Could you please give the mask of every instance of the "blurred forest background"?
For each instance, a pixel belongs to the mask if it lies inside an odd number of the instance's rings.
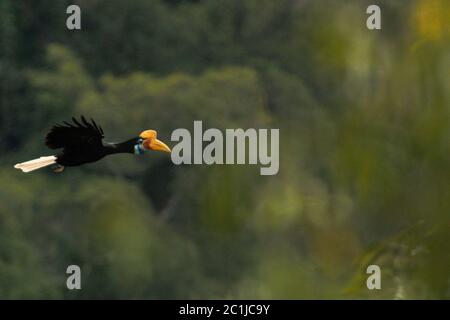
[[[175,0],[39,0],[0,0],[0,91],[0,298],[86,299],[91,298],[249,298],[253,299],[352,298],[371,299],[450,298],[450,40],[449,30],[450,2],[446,0],[378,0],[382,13],[382,31],[371,31],[366,28],[366,8],[375,1],[355,0],[217,0],[213,1]],[[29,175],[13,169],[13,164],[53,153],[44,146],[44,136],[52,124],[82,114],[92,117],[103,126],[108,140],[115,141],[135,136],[144,129],[154,128],[169,145],[171,131],[182,126],[191,130],[194,120],[203,120],[204,127],[233,128],[263,127],[280,128],[280,170],[277,176],[259,176],[259,166],[173,166],[167,154],[155,153],[144,157],[116,156],[57,175],[46,169]],[[77,3],[82,9],[82,31],[69,31],[66,27],[66,7]],[[378,263],[382,272],[382,291],[366,289],[366,266]],[[67,290],[65,268],[74,263],[82,268],[82,290]]]

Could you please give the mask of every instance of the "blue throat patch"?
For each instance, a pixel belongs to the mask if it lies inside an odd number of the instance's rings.
[[[139,155],[141,155],[145,153],[145,151],[141,145],[140,143],[135,145],[134,146],[134,154]]]

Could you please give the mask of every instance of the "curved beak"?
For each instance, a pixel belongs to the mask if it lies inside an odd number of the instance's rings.
[[[149,149],[157,151],[161,151],[170,153],[171,151],[171,149],[163,142],[155,138],[153,139],[149,139],[144,141],[143,145]]]

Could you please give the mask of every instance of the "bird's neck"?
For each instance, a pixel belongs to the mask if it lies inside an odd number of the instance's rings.
[[[119,143],[105,143],[104,146],[106,153],[109,154],[125,153],[129,153],[133,154],[134,152],[134,147],[136,143],[136,139],[132,139]]]

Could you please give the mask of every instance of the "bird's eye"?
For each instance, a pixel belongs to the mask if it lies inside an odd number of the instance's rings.
[[[139,138],[138,141],[139,144],[143,142],[144,140],[141,138]]]

